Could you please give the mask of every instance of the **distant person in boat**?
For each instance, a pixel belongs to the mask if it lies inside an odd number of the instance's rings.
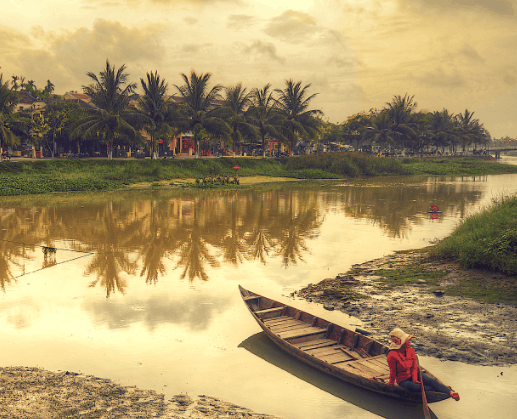
[[[421,392],[421,386],[419,378],[417,359],[415,351],[411,346],[411,340],[413,336],[405,333],[400,328],[396,328],[390,332],[391,343],[387,356],[387,360],[390,370],[390,376],[388,384],[393,385],[396,383],[401,387],[409,391],[416,392]],[[455,392],[449,387],[430,377],[422,373],[422,377],[425,391],[434,391],[448,394],[457,401],[460,399],[459,394]]]

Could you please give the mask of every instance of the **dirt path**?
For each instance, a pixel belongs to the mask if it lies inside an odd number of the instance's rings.
[[[396,254],[354,266],[350,272],[323,281],[294,293],[300,297],[323,304],[329,310],[337,309],[360,319],[364,323],[362,329],[377,341],[388,345],[387,334],[396,326],[415,336],[411,343],[419,354],[445,359],[485,365],[507,365],[517,363],[517,306],[509,304],[486,304],[469,298],[449,296],[446,291],[443,295],[433,293],[431,287],[424,280],[390,289],[385,286],[385,281],[377,274],[380,269],[396,270],[408,265],[417,263],[427,271],[443,271],[445,275],[438,284],[445,289],[448,285],[456,283],[461,278],[479,279],[487,283],[494,282],[503,283],[505,279],[502,275],[473,270],[465,271],[453,263],[435,262],[429,261],[426,253],[411,253],[407,254]],[[355,300],[348,298],[340,289],[349,290],[369,297],[363,299]]]

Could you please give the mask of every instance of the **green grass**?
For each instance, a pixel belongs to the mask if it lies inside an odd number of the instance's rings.
[[[141,182],[153,183],[188,178],[199,179],[207,176],[230,175],[238,173],[239,177],[256,176],[265,176],[304,179],[337,179],[364,176],[407,175],[417,174],[444,175],[474,175],[500,173],[517,173],[517,166],[504,165],[473,158],[459,158],[428,159],[408,158],[403,159],[376,157],[361,153],[323,153],[278,159],[240,158],[163,159],[159,160],[116,159],[112,161],[104,159],[54,159],[31,161],[4,162],[0,164],[0,196],[6,196],[60,192],[110,190]],[[239,166],[238,170],[233,169],[235,165]]]
[[[489,283],[488,282],[476,279],[464,278],[459,281],[458,284],[449,286],[445,289],[447,295],[468,297],[489,303],[506,302],[513,302],[517,301],[517,288],[515,284],[499,284],[493,281]]]
[[[481,213],[466,218],[460,226],[448,237],[431,249],[431,254],[435,257],[456,259],[464,268],[479,268],[511,275],[517,275],[517,197],[503,198]]]
[[[492,174],[496,174],[517,173],[517,166],[505,165],[484,158],[468,157],[462,158],[438,158],[434,159],[407,158],[401,159],[401,163],[411,174],[420,175],[418,174],[455,176],[474,176]]]

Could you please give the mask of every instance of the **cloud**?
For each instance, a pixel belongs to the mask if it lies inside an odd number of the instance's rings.
[[[320,31],[318,27],[317,27],[315,18],[305,13],[293,10],[289,10],[278,16],[272,19],[271,19],[264,32],[270,36],[286,42],[295,43],[302,43],[315,34]]]
[[[188,25],[191,26],[195,25],[199,23],[199,19],[198,19],[194,17],[186,17],[182,20]]]
[[[242,29],[247,29],[255,24],[255,17],[247,15],[230,15],[228,18],[226,27],[229,29],[233,29],[239,31],[244,30]]]
[[[514,87],[517,82],[517,66],[507,66],[503,71],[503,80],[506,85]]]
[[[480,56],[480,55],[475,48],[469,45],[465,45],[460,51],[461,55],[470,59],[473,61],[481,62],[481,63],[486,61]]]
[[[100,56],[108,57],[115,61],[134,61],[150,59],[159,59],[163,46],[160,40],[154,36],[153,31],[145,28],[129,27],[124,26],[118,22],[114,22],[103,20],[97,20],[92,29],[81,28],[67,37],[62,37],[52,45],[51,50],[55,55],[63,57],[75,57],[87,55],[87,57]]]
[[[285,59],[277,55],[276,48],[272,43],[264,42],[259,40],[255,40],[249,45],[244,48],[244,54],[249,55],[254,55],[259,59],[264,58],[273,60],[283,64],[285,63]]]
[[[180,51],[185,54],[191,56],[196,56],[202,54],[206,54],[210,53],[210,50],[212,46],[212,44],[190,43],[186,43],[181,46]]]
[[[462,10],[478,9],[496,14],[505,17],[515,17],[515,14],[517,2],[513,0],[435,0],[411,0],[408,2],[404,1],[400,3],[404,7],[415,7],[420,10],[425,9],[437,9],[437,11],[445,9],[461,11]]]
[[[91,29],[82,27],[74,31],[46,31],[38,26],[33,27],[29,35],[18,34],[15,30],[11,30],[11,35],[7,36],[0,32],[0,44],[4,50],[2,56],[11,56],[9,67],[19,74],[36,80],[36,86],[41,86],[49,78],[56,86],[56,91],[76,90],[82,85],[89,82],[85,74],[88,70],[96,73],[101,70],[107,58],[114,65],[118,67],[125,63],[129,68],[150,66],[154,68],[162,62],[164,46],[158,35],[160,27],[156,25],[152,27],[131,27],[105,20],[97,20]],[[141,75],[129,74],[134,78]],[[35,45],[44,44],[41,48]],[[40,74],[43,80],[37,79]]]
[[[10,55],[17,50],[33,43],[30,37],[22,33],[7,27],[0,26],[0,51],[2,58],[2,60],[6,60],[8,54]]]
[[[415,78],[421,85],[430,87],[435,88],[443,88],[448,90],[463,87],[467,84],[465,78],[461,76],[456,70],[446,70],[442,67],[439,67],[431,71],[427,71],[422,74],[422,76],[415,76]]]

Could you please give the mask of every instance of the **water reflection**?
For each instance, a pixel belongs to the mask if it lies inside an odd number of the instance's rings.
[[[310,240],[319,235],[324,218],[330,211],[356,219],[366,219],[380,226],[389,237],[402,237],[408,234],[412,225],[424,222],[429,205],[439,205],[443,213],[465,213],[467,207],[480,199],[482,192],[477,183],[487,181],[482,177],[473,182],[456,182],[452,179],[422,178],[409,180],[384,178],[377,180],[359,180],[352,183],[336,183],[269,186],[267,190],[206,192],[164,191],[49,197],[6,201],[0,215],[0,285],[5,292],[5,285],[14,283],[18,277],[28,272],[51,267],[65,260],[64,251],[77,252],[76,258],[87,253],[92,254],[83,274],[91,279],[88,286],[104,288],[106,298],[116,292],[124,294],[128,286],[127,277],[139,275],[147,284],[155,284],[171,270],[178,270],[180,279],[208,281],[208,270],[227,264],[237,266],[245,262],[256,261],[265,265],[276,259],[286,268],[302,261],[311,251]],[[55,253],[47,249],[58,249]]]
[[[164,324],[174,324],[183,326],[191,332],[206,330],[213,318],[228,309],[227,301],[214,297],[209,297],[200,295],[186,300],[182,298],[165,295],[153,295],[147,298],[130,297],[122,303],[113,303],[109,300],[100,301],[98,300],[85,302],[84,307],[96,325],[106,325],[110,329],[130,328],[134,323],[143,323],[150,332]]]
[[[388,237],[406,237],[413,224],[420,224],[424,220],[418,216],[425,212],[433,205],[437,205],[441,209],[449,213],[459,213],[460,218],[466,216],[466,208],[480,199],[482,192],[475,184],[463,181],[473,181],[486,182],[487,177],[461,179],[461,183],[453,178],[437,178],[424,179],[419,182],[406,182],[399,179],[375,179],[362,183],[346,184],[342,195],[343,211],[349,217],[367,219],[383,228]]]

